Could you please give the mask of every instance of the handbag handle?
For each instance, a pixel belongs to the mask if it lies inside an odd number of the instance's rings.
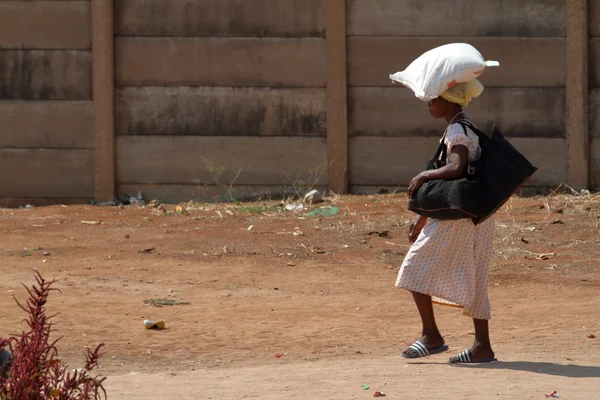
[[[445,132],[440,142],[440,145],[437,150],[434,156],[434,160],[441,160],[445,161],[447,157],[447,145],[445,145],[444,140],[445,140],[446,132]],[[463,127],[464,134],[468,137],[468,135],[465,126],[460,122],[465,121],[466,123],[470,123],[471,122],[465,119],[461,119],[463,120],[456,121]],[[480,145],[481,143],[481,137],[480,139]]]
[[[465,135],[468,137],[466,126],[467,126],[477,135],[479,142],[480,147],[482,146],[489,140],[487,136],[477,129],[472,123],[472,122],[466,119],[462,119],[456,122],[456,123],[460,124],[463,129]],[[445,163],[447,156],[447,146],[444,142],[446,134],[445,132],[440,142],[440,144],[432,160],[436,161],[441,160]]]
[[[483,133],[478,129],[476,128],[472,122],[466,119],[461,119],[463,120],[456,121],[463,127],[464,133],[468,136],[466,129],[467,125],[477,136],[479,140],[479,144],[481,148],[482,147],[486,144],[489,139],[488,136]]]

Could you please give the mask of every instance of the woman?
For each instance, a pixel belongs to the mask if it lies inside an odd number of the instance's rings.
[[[474,319],[475,339],[472,347],[449,359],[450,363],[489,362],[495,360],[489,338],[488,323],[491,313],[487,287],[489,267],[491,261],[494,226],[493,217],[476,226],[471,219],[439,220],[419,216],[409,230],[409,240],[412,245],[402,265],[395,285],[411,291],[422,320],[423,327],[422,336],[401,354],[407,358],[417,358],[445,351],[447,347],[435,321],[432,303],[461,307],[466,315]],[[431,115],[437,119],[445,119],[448,123],[442,139],[448,147],[448,154],[445,166],[435,170],[424,171],[411,180],[408,191],[409,197],[427,180],[452,179],[462,176],[469,162],[478,160],[481,152],[477,135],[469,128],[456,122],[467,119],[462,109],[482,93],[483,87],[479,81],[474,80],[470,82],[456,85],[428,103]]]

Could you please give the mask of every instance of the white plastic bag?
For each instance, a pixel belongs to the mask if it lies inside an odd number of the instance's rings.
[[[441,46],[428,51],[415,60],[403,71],[390,75],[390,79],[394,82],[403,84],[412,90],[417,98],[427,101],[435,98],[448,89],[459,83],[468,82],[479,77],[487,67],[499,66],[498,61],[485,61],[479,51],[469,44],[463,43],[454,43]]]

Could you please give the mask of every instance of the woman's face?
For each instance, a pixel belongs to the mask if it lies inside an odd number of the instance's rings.
[[[442,97],[438,97],[434,99],[433,99],[428,102],[429,110],[430,114],[436,119],[441,118],[444,116],[446,107],[448,106],[448,102],[444,99]]]

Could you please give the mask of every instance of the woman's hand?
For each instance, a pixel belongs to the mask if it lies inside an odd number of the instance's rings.
[[[427,221],[427,217],[419,216],[415,222],[414,222],[410,225],[408,237],[410,244],[414,243],[418,237],[421,232]]]
[[[409,184],[408,190],[408,194],[409,198],[413,197],[414,194],[417,190],[420,187],[428,180],[427,177],[427,172],[423,172],[417,175],[418,176],[413,177]]]

